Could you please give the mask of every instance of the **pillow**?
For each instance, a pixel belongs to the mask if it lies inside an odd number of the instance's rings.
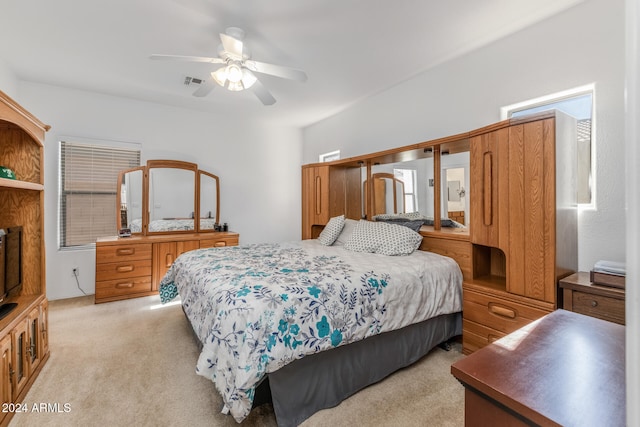
[[[345,249],[357,252],[366,252],[392,256],[399,255],[408,255],[415,251],[420,245],[422,241],[422,236],[418,233],[406,227],[395,224],[391,224],[383,222],[372,222],[361,219],[356,226],[351,236],[344,246]]]
[[[378,220],[376,221],[400,225],[403,226],[407,227],[416,232],[419,232],[420,228],[421,228],[425,221],[423,220],[414,220],[410,221],[402,220]]]
[[[336,246],[343,246],[348,240],[351,236],[358,222],[357,220],[346,218],[344,224],[344,226],[342,230],[333,245]]]
[[[328,246],[333,244],[342,230],[345,222],[345,218],[344,215],[331,218],[318,237],[318,241],[324,245]]]

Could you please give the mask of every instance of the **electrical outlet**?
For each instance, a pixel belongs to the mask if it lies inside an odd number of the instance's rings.
[[[77,267],[73,267],[72,272],[72,276],[75,277],[79,276],[79,268]]]

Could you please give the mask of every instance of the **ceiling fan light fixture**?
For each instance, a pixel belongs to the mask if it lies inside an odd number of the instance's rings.
[[[241,91],[250,88],[257,80],[256,76],[247,69],[236,63],[232,63],[224,67],[223,67],[211,73],[213,80],[219,85],[231,91]]]
[[[234,83],[238,83],[242,80],[243,76],[242,67],[236,63],[230,63],[226,68],[227,79],[231,82]]]
[[[219,85],[223,87],[225,87],[228,80],[228,78],[227,67],[224,67],[220,68],[215,71],[211,72],[211,75],[214,81]]]

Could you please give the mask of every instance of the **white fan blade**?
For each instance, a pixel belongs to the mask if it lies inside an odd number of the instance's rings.
[[[221,58],[211,57],[185,56],[181,55],[172,55],[156,54],[152,54],[149,59],[160,60],[173,60],[189,62],[197,62],[219,64],[224,64],[227,62]]]
[[[198,97],[203,97],[207,95],[212,91],[215,86],[214,82],[210,79],[206,79],[201,83],[196,91],[193,92],[193,96]]]
[[[252,71],[260,73],[303,82],[307,80],[307,76],[304,71],[288,67],[270,64],[252,60],[244,60],[244,65]]]
[[[266,88],[262,84],[259,80],[256,80],[254,84],[250,88],[254,93],[260,100],[264,105],[272,105],[277,101]]]
[[[232,59],[242,60],[243,56],[243,42],[227,34],[221,33],[220,32],[220,36],[224,50],[234,58]]]

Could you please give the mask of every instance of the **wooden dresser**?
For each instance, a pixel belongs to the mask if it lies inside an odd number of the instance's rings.
[[[231,232],[208,232],[210,233],[173,234],[119,238],[115,236],[99,238],[96,243],[96,285],[95,302],[99,303],[151,295],[157,293],[159,283],[177,257],[184,252],[201,248],[213,247],[236,246],[239,242],[239,234]]]
[[[582,427],[625,426],[625,328],[618,324],[563,310],[558,310],[454,363],[451,367],[451,373],[465,386],[465,426],[578,426]]]
[[[618,288],[593,284],[590,279],[590,274],[587,272],[579,272],[560,280],[559,285],[562,292],[562,308],[571,311],[595,317],[624,325],[625,323],[625,290]]]

